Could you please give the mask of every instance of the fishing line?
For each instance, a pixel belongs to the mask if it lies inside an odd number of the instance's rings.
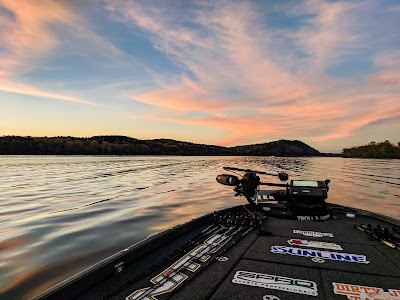
[[[238,197],[240,198],[240,201],[244,209],[253,217],[255,216],[254,213],[253,213],[249,210],[247,209],[242,200],[242,196]]]

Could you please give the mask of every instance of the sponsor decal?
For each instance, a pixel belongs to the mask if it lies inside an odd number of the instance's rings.
[[[237,271],[234,276],[232,282],[234,283],[246,285],[255,286],[284,291],[301,294],[309,295],[314,296],[318,296],[318,291],[316,282],[301,279],[297,279],[286,277],[267,274],[251,272],[243,271]]]
[[[324,263],[325,261],[326,260],[319,258],[315,257],[311,259],[313,262],[320,263]]]
[[[291,245],[302,246],[306,247],[319,248],[335,250],[343,250],[341,246],[333,243],[324,242],[316,241],[312,241],[297,239],[291,239],[287,242]]]
[[[332,282],[334,294],[340,295],[347,296],[347,299],[360,300],[373,300],[396,299],[400,299],[400,290],[396,289],[390,289],[386,292],[381,288],[364,286],[341,283]]]
[[[330,217],[329,213],[328,215],[318,216],[297,216],[297,220],[302,221],[324,221],[329,219]]]
[[[293,229],[293,233],[297,234],[301,234],[305,236],[314,237],[332,237],[333,239],[334,235],[331,233],[326,233],[310,231],[294,230]]]
[[[316,258],[327,259],[332,260],[349,262],[367,264],[369,263],[364,255],[352,254],[342,253],[336,252],[324,251],[309,249],[304,249],[292,247],[282,246],[276,245],[271,247],[271,252],[279,254],[287,254],[297,256]]]
[[[181,270],[187,270],[191,272],[196,272],[201,265],[197,261],[205,262],[209,259],[211,254],[216,252],[233,237],[221,234],[214,234],[203,242],[203,243],[187,253],[174,263],[162,272],[151,279],[150,282],[154,284],[154,286],[141,289],[135,291],[126,298],[126,300],[133,300],[137,299],[144,300],[157,300],[156,296],[170,292],[173,290],[189,277],[181,272]]]

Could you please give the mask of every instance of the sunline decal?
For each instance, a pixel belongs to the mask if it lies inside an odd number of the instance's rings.
[[[386,292],[381,288],[356,285],[351,284],[341,283],[332,282],[333,288],[333,292],[338,295],[347,296],[347,299],[354,300],[362,299],[363,300],[374,300],[378,299],[381,300],[388,299],[386,300],[393,299],[400,299],[400,289],[390,289]]]
[[[203,243],[184,255],[177,261],[162,272],[151,279],[150,282],[160,286],[154,287],[149,287],[137,290],[130,294],[125,300],[133,300],[137,299],[144,300],[157,300],[156,296],[170,292],[173,290],[189,277],[181,272],[179,271],[185,269],[192,272],[196,272],[201,265],[193,260],[205,262],[210,258],[210,254],[216,252],[230,240],[232,236],[221,234],[214,234],[203,242]]]
[[[315,248],[319,248],[335,250],[343,250],[341,246],[334,243],[323,242],[319,241],[312,241],[297,239],[291,239],[287,242],[291,245],[308,247]]]
[[[316,283],[312,281],[292,278],[280,276],[246,271],[237,271],[234,276],[232,282],[234,283],[246,285],[255,286],[272,289],[295,293],[309,295],[314,296],[318,296],[318,291]]]
[[[305,236],[312,237],[329,237],[333,238],[335,236],[331,233],[326,233],[311,231],[307,231],[293,229],[293,233],[297,234],[301,234]]]
[[[287,254],[296,256],[309,257],[313,258],[316,257],[324,259],[349,262],[365,264],[369,263],[364,255],[352,254],[336,252],[325,251],[310,249],[306,249],[291,247],[275,245],[276,246],[271,246],[271,252],[278,254]]]

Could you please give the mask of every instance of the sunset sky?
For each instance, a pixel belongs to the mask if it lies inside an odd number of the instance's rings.
[[[88,0],[0,0],[0,135],[62,136],[125,135],[141,139],[168,138],[192,142],[229,146],[267,142],[280,139],[298,139],[324,152],[339,152],[344,147],[366,144],[371,141],[400,141],[400,1],[216,1],[199,1],[174,0],[166,1]]]

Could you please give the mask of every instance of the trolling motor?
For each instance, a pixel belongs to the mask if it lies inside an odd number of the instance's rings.
[[[320,181],[298,180],[291,180],[290,183],[281,184],[269,183],[264,183],[260,181],[260,177],[256,174],[261,174],[273,176],[277,176],[282,181],[287,181],[289,177],[287,173],[281,172],[276,174],[259,171],[229,167],[223,167],[228,171],[241,171],[245,173],[241,179],[236,176],[228,174],[222,174],[217,176],[216,181],[224,185],[234,186],[235,196],[245,196],[252,207],[259,210],[268,215],[282,218],[295,219],[307,221],[322,221],[330,218],[326,202],[329,189],[329,184],[330,180]],[[285,205],[287,212],[276,214],[272,212],[266,212],[265,207],[266,201],[276,201]],[[263,185],[281,187],[286,188],[279,190],[263,190],[259,187]]]

